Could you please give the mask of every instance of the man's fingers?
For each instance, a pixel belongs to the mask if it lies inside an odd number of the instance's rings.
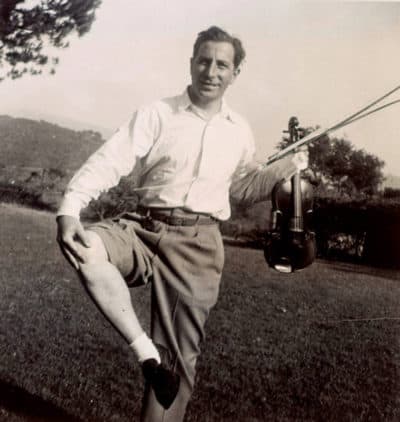
[[[308,150],[301,150],[301,149],[294,153],[294,154],[292,158],[292,162],[294,163],[298,170],[304,170],[308,167],[309,157]]]
[[[90,238],[78,219],[67,215],[57,216],[58,232],[57,239],[65,256],[72,265],[77,269],[79,268],[79,262],[85,262],[85,258],[86,254],[85,250],[90,247]]]
[[[79,270],[79,266],[78,262],[74,256],[67,248],[68,247],[62,246],[60,243],[60,248],[62,252],[65,257],[76,270]]]
[[[78,231],[77,234],[77,236],[80,240],[84,247],[88,248],[91,246],[90,239],[85,230],[84,230],[82,226]]]
[[[70,236],[64,236],[60,244],[62,250],[68,252],[69,256],[70,256],[74,257],[74,261],[77,262],[77,261],[84,262],[84,257],[79,249],[79,245],[83,242],[81,241],[74,240],[74,238]],[[78,233],[77,236],[79,236]]]

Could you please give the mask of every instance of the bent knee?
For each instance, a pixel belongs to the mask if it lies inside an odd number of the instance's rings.
[[[90,247],[80,246],[80,251],[82,259],[81,263],[82,265],[89,264],[93,264],[101,262],[108,261],[109,260],[107,251],[103,242],[101,238],[98,234],[91,230],[87,230],[86,235],[89,241]]]

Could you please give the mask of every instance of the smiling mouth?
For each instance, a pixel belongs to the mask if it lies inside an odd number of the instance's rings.
[[[218,86],[218,84],[216,84],[206,81],[200,81],[200,83],[203,87],[210,88],[217,88]]]

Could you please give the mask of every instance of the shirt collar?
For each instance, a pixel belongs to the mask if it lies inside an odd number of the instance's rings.
[[[178,110],[180,111],[187,110],[191,108],[194,108],[199,109],[192,102],[189,96],[188,92],[188,88],[186,88],[184,92],[178,98]],[[222,99],[221,109],[220,109],[219,113],[222,117],[227,119],[234,123],[235,123],[234,115],[232,111],[225,101],[225,99]]]

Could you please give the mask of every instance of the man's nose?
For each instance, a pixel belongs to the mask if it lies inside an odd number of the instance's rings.
[[[212,62],[211,62],[207,68],[206,71],[207,76],[210,77],[215,77],[217,74],[217,68],[216,63]]]

